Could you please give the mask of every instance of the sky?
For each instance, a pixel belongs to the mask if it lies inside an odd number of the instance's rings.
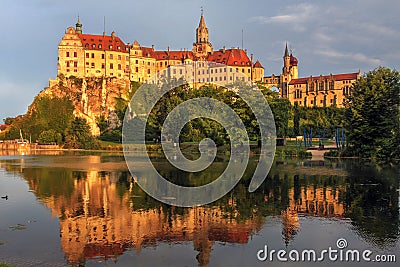
[[[0,0],[2,8],[0,19],[1,34],[0,45],[0,124],[4,118],[24,114],[35,96],[48,85],[48,79],[57,77],[57,47],[67,27],[76,25],[78,14],[83,25],[83,33],[102,34],[104,28],[103,21],[106,16],[106,31],[108,35],[113,31],[126,43],[133,43],[134,39],[144,46],[155,45],[155,50],[166,50],[168,46],[173,50],[184,48],[191,49],[195,38],[195,30],[198,25],[202,7],[209,32],[210,40],[215,50],[225,47],[242,47],[242,29],[244,48],[263,64],[266,75],[281,74],[282,58],[286,42],[299,61],[299,77],[335,73],[358,72],[365,73],[379,66],[399,69],[400,55],[400,0],[338,0],[334,1],[264,0],[231,1],[199,0],[105,0]]]

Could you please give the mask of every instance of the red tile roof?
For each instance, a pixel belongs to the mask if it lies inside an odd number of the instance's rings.
[[[359,75],[359,73],[348,73],[344,74],[339,74],[320,76],[313,76],[300,78],[296,79],[292,79],[289,84],[291,85],[298,84],[304,84],[308,82],[310,80],[314,80],[314,81],[318,80],[323,79],[323,80],[333,78],[333,80],[337,81],[346,80],[354,80],[358,79]]]
[[[252,66],[255,68],[263,68],[263,67],[259,61],[257,60],[255,64]]]
[[[212,54],[208,54],[207,61],[212,62],[216,62],[222,64],[224,64],[230,66],[251,66],[251,62],[247,55],[245,51],[241,49],[234,48],[232,49],[223,49],[216,51],[215,50]]]
[[[187,58],[193,59],[193,55],[192,51],[154,51],[154,53],[153,58],[154,56],[156,60],[183,60]]]
[[[80,38],[83,45],[86,49],[105,51],[103,50],[109,51],[124,52],[128,52],[128,46],[117,36],[113,34],[110,36],[97,35],[87,34],[78,34],[79,38]]]

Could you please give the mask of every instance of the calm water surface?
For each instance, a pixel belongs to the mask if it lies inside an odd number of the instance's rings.
[[[395,255],[400,262],[399,179],[399,168],[380,168],[367,162],[351,161],[326,161],[276,160],[265,182],[254,194],[246,190],[258,158],[252,158],[245,176],[231,192],[220,200],[205,206],[190,208],[178,208],[163,204],[146,195],[138,186],[128,171],[121,154],[93,154],[60,152],[47,155],[0,155],[0,196],[9,196],[0,200],[0,261],[21,266],[300,266],[338,266],[365,265],[365,262],[332,262],[327,260],[317,263],[310,263],[267,261],[262,262],[257,259],[257,252],[266,245],[271,249],[299,250],[312,249],[319,251],[330,247],[337,249],[336,241],[340,238],[347,239],[347,249],[371,250],[374,254]],[[229,159],[220,158],[207,170],[197,174],[189,174],[175,169],[162,158],[153,157],[153,162],[161,174],[178,184],[193,185],[205,184],[217,178],[223,171]],[[379,266],[397,266],[396,263],[383,263]],[[375,266],[376,262],[367,265]]]

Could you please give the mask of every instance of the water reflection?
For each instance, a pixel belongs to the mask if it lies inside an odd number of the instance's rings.
[[[252,160],[245,176],[231,192],[223,198],[209,205],[187,209],[168,206],[153,199],[143,192],[123,165],[122,156],[102,155],[69,155],[60,157],[64,160],[59,162],[59,157],[41,156],[24,158],[22,167],[20,159],[9,159],[0,163],[8,172],[21,173],[35,194],[51,211],[60,221],[60,242],[67,261],[73,265],[83,265],[89,259],[116,259],[127,250],[135,250],[139,252],[146,247],[156,247],[161,243],[192,245],[197,254],[196,259],[199,265],[203,266],[209,263],[215,243],[245,244],[265,226],[270,218],[279,217],[282,229],[282,241],[288,246],[297,236],[302,227],[300,217],[312,216],[351,221],[353,230],[369,243],[385,248],[395,247],[399,237],[399,189],[398,169],[380,169],[375,166],[357,162],[325,162],[321,165],[314,162],[276,161],[267,179],[255,193],[249,193],[247,189],[256,160]],[[175,171],[159,158],[155,163],[172,180],[205,182],[215,179],[215,175],[226,166],[226,161],[220,160],[214,164],[213,168],[198,175]]]

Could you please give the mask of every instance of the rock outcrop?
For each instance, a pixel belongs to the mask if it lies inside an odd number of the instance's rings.
[[[60,76],[57,79],[49,81],[49,87],[45,88],[39,95],[48,95],[56,97],[62,97],[66,96],[72,100],[75,108],[74,113],[75,116],[86,119],[92,130],[92,133],[95,137],[101,133],[96,123],[96,118],[102,115],[111,121],[116,120],[115,108],[117,99],[122,99],[129,102],[130,84],[128,79],[106,78],[77,78],[72,76],[68,78]]]

